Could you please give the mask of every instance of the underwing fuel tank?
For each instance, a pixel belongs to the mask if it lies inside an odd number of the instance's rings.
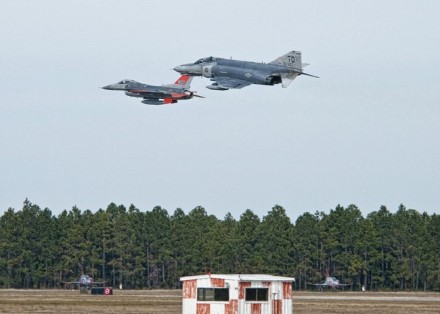
[[[218,85],[219,84],[215,83],[211,85],[207,85],[206,88],[213,90],[217,90],[221,91],[228,90],[228,88],[226,88],[218,86]]]
[[[173,99],[167,99],[163,100],[159,99],[145,99],[141,102],[148,105],[157,105],[172,104],[177,103],[177,100]]]
[[[164,101],[162,100],[148,99],[146,99],[142,101],[143,104],[152,105],[163,105],[164,103]]]

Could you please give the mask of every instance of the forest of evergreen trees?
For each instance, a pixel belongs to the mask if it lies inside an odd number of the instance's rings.
[[[132,205],[128,208],[111,203],[105,210],[101,209],[93,213],[89,210],[82,211],[75,207],[56,216],[48,208],[42,209],[26,199],[21,210],[7,209],[0,219],[0,288],[60,288],[64,281],[76,280],[82,272],[91,275],[96,281],[107,280],[114,288],[122,284],[125,289],[159,288],[180,288],[179,277],[206,273],[261,273],[296,277],[295,289],[314,289],[310,283],[321,282],[327,270],[343,282],[353,283],[352,290],[359,290],[362,284],[369,290],[440,290],[440,216],[436,214],[430,215],[400,206],[395,214],[384,207],[363,217],[358,207],[351,205],[347,207],[338,206],[329,212],[304,213],[293,224],[282,206],[275,206],[261,219],[250,210],[246,210],[237,220],[229,213],[222,220],[210,214],[202,207],[196,207],[187,214],[178,208],[171,216],[164,208],[156,207],[150,211],[142,211]]]

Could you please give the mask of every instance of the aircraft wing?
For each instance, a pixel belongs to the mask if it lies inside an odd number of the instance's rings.
[[[311,285],[322,287],[327,286],[329,285],[325,283],[311,283],[309,282],[306,284]]]
[[[79,281],[73,281],[69,282],[62,282],[62,283],[66,289],[74,289],[78,288],[81,284]]]
[[[82,282],[78,281],[73,281],[69,282],[61,282],[64,284],[79,284]]]
[[[214,77],[214,79],[217,83],[219,87],[221,87],[229,89],[240,89],[247,86],[252,84],[251,82],[244,80],[233,78],[226,77],[222,76],[216,76],[218,77]]]
[[[108,281],[101,281],[97,282],[94,282],[89,285],[96,286],[102,286],[100,285],[105,286],[107,282]]]
[[[133,90],[129,90],[129,92],[136,93],[146,97],[156,98],[160,98],[160,96],[166,95],[170,95],[172,94],[164,90],[157,90],[150,89],[152,90],[140,89],[131,89]]]

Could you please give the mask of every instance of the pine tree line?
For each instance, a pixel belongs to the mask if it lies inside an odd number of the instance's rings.
[[[370,290],[440,290],[440,215],[430,215],[400,206],[397,212],[393,214],[384,206],[364,218],[355,204],[347,207],[338,206],[327,214],[323,212],[304,213],[293,224],[282,206],[275,206],[261,219],[250,210],[246,210],[237,221],[229,213],[221,220],[207,213],[203,207],[197,207],[186,214],[179,208],[170,216],[166,210],[160,207],[144,212],[132,205],[128,208],[111,203],[105,210],[101,209],[94,213],[89,210],[82,211],[76,207],[55,217],[48,208],[43,209],[26,200],[21,210],[8,209],[0,219],[0,288],[58,288],[63,286],[63,282],[77,280],[81,273],[89,274],[97,281],[106,280],[115,288],[121,284],[127,289],[161,288],[180,288],[179,277],[206,273],[262,273],[296,277],[296,289],[312,289],[311,283],[321,282],[327,271],[344,282],[353,284],[351,288],[358,291],[363,284]]]

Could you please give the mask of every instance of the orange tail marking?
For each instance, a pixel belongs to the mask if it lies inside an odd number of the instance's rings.
[[[185,85],[188,80],[189,80],[190,76],[186,75],[183,75],[179,77],[175,83],[175,84],[180,85]]]

